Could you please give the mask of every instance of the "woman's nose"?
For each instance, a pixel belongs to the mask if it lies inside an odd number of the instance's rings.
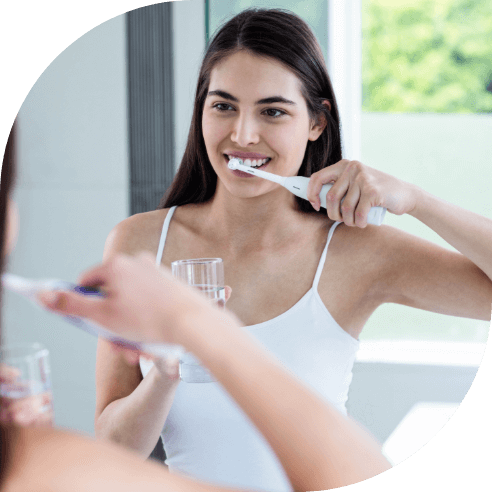
[[[243,115],[238,117],[235,123],[232,133],[231,137],[232,141],[236,143],[241,147],[245,147],[259,143],[260,138],[259,133],[259,129],[257,123],[251,116]]]

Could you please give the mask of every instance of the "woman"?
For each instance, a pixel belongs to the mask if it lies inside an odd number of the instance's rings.
[[[225,263],[226,281],[234,291],[227,305],[255,337],[274,353],[287,368],[344,412],[359,336],[370,315],[383,303],[391,302],[456,316],[489,319],[492,296],[492,221],[438,200],[419,188],[357,162],[342,159],[337,105],[319,47],[307,25],[293,14],[276,10],[248,10],[231,19],[219,30],[209,46],[200,71],[188,143],[178,173],[159,210],[130,217],[115,227],[106,244],[106,261],[121,253],[133,255],[148,251],[160,265],[184,258],[221,257]],[[288,480],[268,445],[218,385],[181,383],[158,366],[140,371],[101,341],[98,346],[96,433],[148,456],[162,432],[170,470],[231,486],[289,490]],[[461,253],[454,253],[390,227],[366,227],[366,217],[371,206],[384,206],[393,214],[410,214],[433,229]],[[259,166],[275,174],[311,176],[308,204],[277,185],[227,168],[230,157],[241,157],[246,165]],[[319,189],[330,181],[336,182],[327,196],[328,209],[319,211]]]
[[[43,292],[39,298],[47,307],[63,312],[89,317],[123,335],[152,341],[178,343],[197,355],[238,402],[275,449],[295,490],[318,490],[350,484],[373,476],[389,468],[376,443],[368,434],[300,383],[243,331],[233,315],[215,309],[189,288],[179,283],[166,271],[159,271],[149,259],[117,256],[113,260],[93,269],[80,279],[82,284],[103,286],[107,297],[97,302],[88,302],[86,297],[64,293]],[[19,427],[3,421],[0,425],[1,464],[0,473],[0,490],[11,492],[23,492],[30,490],[57,492],[77,491],[106,492],[111,489],[123,492],[136,491],[222,492],[233,491],[170,474],[159,464],[143,462],[134,454],[108,443],[98,442],[47,427]],[[3,271],[4,258],[12,246],[17,222],[9,196],[13,174],[13,138],[11,133],[2,167],[0,198],[0,271]],[[293,425],[302,415],[309,418],[302,426]],[[123,351],[126,359],[136,361],[134,353]],[[266,378],[260,388],[257,384],[259,375]],[[4,406],[0,398],[0,416]]]

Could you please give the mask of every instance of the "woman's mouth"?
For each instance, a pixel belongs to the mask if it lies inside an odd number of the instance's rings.
[[[241,159],[244,165],[252,167],[256,169],[262,169],[266,167],[270,162],[272,158],[257,159],[259,158],[253,159],[249,158],[245,159],[236,156],[223,154],[227,163],[234,157]],[[255,176],[245,172],[237,170],[230,170],[235,176],[239,177],[250,178],[254,178]]]

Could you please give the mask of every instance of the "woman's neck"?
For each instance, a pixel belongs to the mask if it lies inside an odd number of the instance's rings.
[[[218,183],[215,195],[207,205],[209,214],[204,225],[214,232],[218,240],[226,240],[230,248],[237,249],[243,249],[247,248],[256,249],[272,248],[290,238],[298,225],[301,214],[296,208],[295,197],[286,190],[281,188],[275,190],[267,194],[250,198],[242,198],[232,195]]]

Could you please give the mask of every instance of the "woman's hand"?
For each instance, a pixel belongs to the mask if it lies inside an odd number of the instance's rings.
[[[39,301],[50,310],[65,314],[88,318],[116,333],[131,340],[160,342],[181,344],[179,338],[180,331],[188,327],[187,318],[217,309],[203,296],[183,282],[173,277],[168,268],[156,268],[154,258],[148,254],[142,254],[135,257],[119,255],[83,274],[79,279],[79,285],[98,287],[105,293],[104,297],[85,296],[74,292],[43,292],[38,295]]]
[[[20,394],[25,393],[25,396],[19,397],[11,397],[5,396],[0,399],[0,422],[4,424],[15,424],[21,426],[51,426],[53,423],[53,408],[52,395],[51,391],[30,395],[28,389],[30,385],[29,381],[24,381],[20,380],[20,371],[16,368],[0,363],[0,384],[9,387],[11,392]]]
[[[418,201],[420,191],[418,187],[402,181],[387,174],[364,165],[358,161],[351,161],[344,159],[313,174],[310,179],[307,194],[309,200],[315,209],[319,211],[320,205],[319,195],[323,184],[334,182],[326,197],[327,209],[327,214],[330,219],[343,222],[349,226],[355,226],[363,228],[367,225],[367,217],[371,207],[378,206],[386,207],[389,212],[398,215],[412,212]]]
[[[116,344],[111,344],[114,350],[122,354],[130,365],[137,365],[140,361],[140,356],[152,361],[159,373],[171,381],[179,381],[179,359],[172,357],[162,358],[148,354],[132,349],[123,347]],[[225,304],[229,299],[233,289],[229,286],[225,286]]]

